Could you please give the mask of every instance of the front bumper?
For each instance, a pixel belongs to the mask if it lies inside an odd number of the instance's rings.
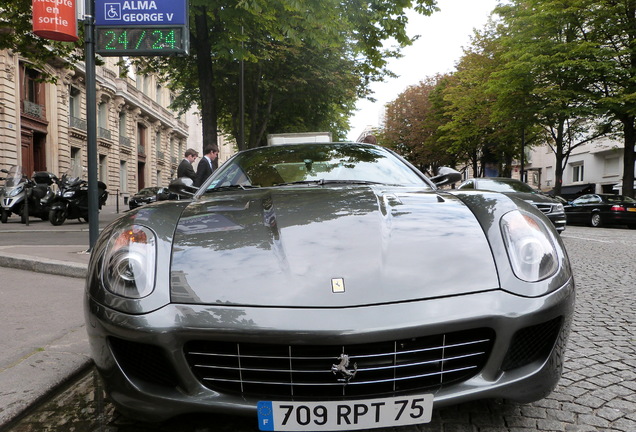
[[[566,224],[567,220],[565,213],[548,213],[547,216],[553,224],[559,233],[563,232],[566,228]]]
[[[524,402],[540,399],[551,392],[560,378],[564,348],[574,307],[575,290],[571,280],[563,287],[541,298],[524,298],[498,290],[426,301],[341,309],[288,309],[227,307],[172,304],[145,315],[128,315],[106,308],[87,297],[85,301],[86,321],[93,358],[112,400],[122,413],[153,421],[193,412],[227,412],[255,415],[257,398],[234,393],[222,393],[206,386],[195,376],[184,354],[184,345],[193,340],[270,344],[321,345],[344,345],[413,338],[434,334],[490,327],[496,336],[483,367],[467,380],[425,392],[434,393],[434,407],[485,398],[503,398]],[[510,362],[511,351],[524,352],[517,346],[524,330],[556,320],[561,324],[547,351],[527,362]],[[136,354],[134,349],[123,358],[120,353],[116,356],[109,340],[113,338],[130,342],[134,346],[152,346],[158,356],[163,358],[158,368],[138,362],[136,368],[130,368]]]

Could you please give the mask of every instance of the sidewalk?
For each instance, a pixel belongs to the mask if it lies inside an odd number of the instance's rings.
[[[91,361],[83,317],[82,302],[84,283],[90,257],[87,243],[82,245],[0,245],[0,270],[4,274],[0,281],[0,296],[3,319],[3,326],[0,331],[0,430],[30,407],[46,397],[73,377],[91,365]],[[16,238],[23,231],[52,232],[85,232],[88,239],[88,224],[70,223],[57,227],[40,222],[29,227],[19,223],[3,224],[0,229],[6,238]],[[124,209],[120,208],[118,214],[115,206],[105,206],[100,212],[100,230],[116,218],[122,215]],[[25,270],[29,273],[21,273],[10,269]]]
[[[0,267],[7,267],[50,274],[82,278],[85,277],[90,257],[87,240],[86,244],[70,245],[22,245],[18,244],[10,245],[0,245]],[[48,223],[27,226],[22,224],[13,223],[0,226],[0,231],[17,233],[24,231],[34,232],[41,231],[70,232],[86,232],[88,237],[89,227],[88,223],[80,224],[68,222],[60,226],[54,227]],[[105,226],[124,213],[125,208],[117,208],[113,205],[103,207],[99,215],[99,222],[100,232]]]

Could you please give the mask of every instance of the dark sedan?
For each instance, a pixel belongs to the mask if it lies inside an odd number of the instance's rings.
[[[566,216],[563,204],[557,200],[553,198],[543,194],[522,181],[510,178],[496,177],[498,178],[476,178],[470,179],[462,183],[458,188],[461,190],[480,190],[498,192],[521,199],[533,205],[543,212],[551,221],[559,233],[563,232],[566,227]]]
[[[636,229],[636,200],[626,196],[610,194],[587,194],[579,197],[565,207],[568,222],[588,224],[593,227],[600,227],[604,225],[626,225],[632,229]]]
[[[172,199],[176,199],[177,195],[169,191],[168,188],[162,187],[150,187],[141,189],[137,194],[131,196],[128,203],[131,210],[141,206],[147,204],[154,202]]]

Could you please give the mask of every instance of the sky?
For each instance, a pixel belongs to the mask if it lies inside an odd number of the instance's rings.
[[[348,140],[355,141],[368,125],[375,127],[379,126],[385,104],[392,101],[410,85],[416,85],[427,77],[454,71],[456,65],[463,53],[462,48],[470,46],[470,38],[475,28],[482,29],[486,23],[490,14],[497,4],[499,0],[438,0],[439,11],[428,17],[414,13],[410,15],[407,30],[409,36],[421,35],[413,45],[402,50],[403,58],[391,60],[389,67],[398,77],[379,83],[372,84],[373,96],[377,101],[372,102],[362,99],[357,102],[355,112],[350,121],[351,128],[347,136]]]

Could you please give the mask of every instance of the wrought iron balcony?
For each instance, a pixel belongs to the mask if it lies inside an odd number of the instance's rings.
[[[85,131],[87,130],[87,124],[86,120],[80,118],[74,117],[70,117],[70,126],[73,128]]]

